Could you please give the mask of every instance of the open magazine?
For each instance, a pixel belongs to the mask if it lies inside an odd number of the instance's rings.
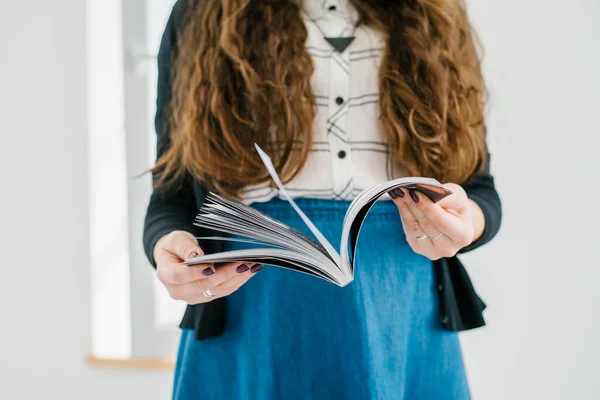
[[[255,146],[262,160],[278,188],[281,196],[287,200],[304,222],[315,237],[311,238],[298,230],[288,226],[241,202],[210,193],[196,218],[195,225],[228,234],[224,236],[203,237],[202,239],[245,242],[255,244],[255,248],[227,251],[200,256],[186,260],[185,264],[190,265],[205,263],[250,262],[266,264],[281,267],[316,276],[341,286],[345,286],[353,280],[355,252],[361,227],[370,209],[378,199],[392,189],[397,188],[413,189],[422,193],[436,202],[453,193],[446,189],[434,178],[410,177],[397,179],[375,185],[363,191],[351,202],[344,219],[339,254],[335,249],[297,205],[284,187],[269,157],[259,146]]]

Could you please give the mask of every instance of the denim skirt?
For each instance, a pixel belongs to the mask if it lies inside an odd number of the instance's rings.
[[[195,341],[193,331],[183,330],[177,359],[173,399],[249,399],[378,399],[459,400],[470,398],[457,332],[444,331],[439,321],[438,300],[432,261],[413,252],[406,240],[396,206],[390,201],[381,200],[374,205],[366,219],[361,231],[356,254],[354,281],[343,288],[308,275],[267,265],[229,298],[225,334],[202,341]],[[297,203],[330,242],[339,249],[342,224],[349,202],[317,199],[298,199]],[[275,199],[265,203],[252,204],[255,208],[303,232],[309,232],[287,201]],[[226,242],[227,250],[245,247],[244,243]]]

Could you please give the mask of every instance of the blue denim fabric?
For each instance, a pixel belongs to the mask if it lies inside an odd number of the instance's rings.
[[[193,331],[183,329],[176,368],[173,399],[262,399],[376,399],[461,400],[470,398],[457,334],[443,329],[439,323],[438,301],[432,264],[430,260],[413,252],[406,241],[396,207],[389,201],[379,201],[371,210],[361,230],[355,267],[355,280],[344,288],[304,274],[267,266],[245,285],[229,297],[226,333],[221,336],[202,341],[193,340]],[[297,203],[335,247],[339,246],[342,222],[349,203],[345,201],[299,199]],[[289,225],[306,232],[306,227],[287,202],[275,199],[255,207]],[[239,248],[247,245],[230,242],[228,249]]]

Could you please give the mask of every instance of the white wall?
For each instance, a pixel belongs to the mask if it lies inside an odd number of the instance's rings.
[[[489,120],[493,161],[492,165],[504,203],[505,218],[502,231],[495,242],[465,259],[480,292],[489,305],[486,315],[489,327],[462,335],[474,399],[600,399],[599,291],[600,271],[599,247],[600,231],[600,163],[597,152],[600,145],[600,3],[596,0],[511,0],[495,1],[471,0],[472,17],[486,46],[485,71],[491,86],[491,111]]]
[[[487,49],[485,70],[491,85],[492,99],[489,123],[493,166],[505,205],[505,224],[495,243],[465,258],[479,291],[490,306],[486,314],[489,327],[462,335],[474,399],[600,399],[600,347],[597,342],[599,301],[598,244],[600,224],[599,191],[600,167],[595,159],[600,140],[597,119],[600,108],[600,4],[595,0],[519,0],[492,1],[471,0],[471,12]],[[0,253],[3,263],[0,296],[0,398],[19,399],[65,398],[113,399],[128,398],[162,399],[169,397],[171,374],[88,368],[82,360],[90,347],[89,253],[87,215],[85,13],[83,0],[0,2],[0,166],[2,181],[0,192]]]
[[[0,168],[2,179],[0,202],[0,249],[2,268],[0,299],[0,399],[164,399],[170,397],[171,373],[102,369],[85,366],[84,358],[90,348],[90,327],[87,156],[85,13],[84,0],[31,1],[0,1]]]

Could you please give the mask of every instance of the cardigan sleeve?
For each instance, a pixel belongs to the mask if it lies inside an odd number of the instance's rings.
[[[143,243],[145,252],[152,265],[156,267],[153,257],[153,250],[156,243],[161,237],[175,230],[183,230],[191,232],[196,235],[196,229],[193,222],[197,212],[192,178],[187,176],[180,184],[166,187],[162,186],[154,189],[149,202],[145,219],[143,234]],[[157,139],[157,157],[162,156],[170,145],[168,110],[171,99],[171,64],[175,53],[177,33],[181,24],[184,0],[178,0],[174,6],[163,35],[158,55],[158,79],[155,124]],[[158,177],[153,174],[153,182]]]
[[[440,322],[445,329],[452,331],[462,331],[484,326],[485,322],[483,315],[486,305],[477,294],[470,279],[468,273],[458,257],[450,257],[434,261],[434,266],[439,294]],[[490,241],[497,233],[500,228],[502,216],[501,202],[494,183],[494,179],[490,172],[490,156],[488,152],[482,169],[471,177],[463,186],[468,197],[478,204],[483,213],[485,221],[485,227],[481,237],[469,245],[461,249],[458,253],[464,253],[480,247]]]
[[[475,249],[491,241],[500,229],[502,217],[502,209],[500,197],[495,187],[494,179],[490,172],[490,155],[488,153],[482,170],[469,179],[463,186],[468,197],[476,203],[481,209],[483,213],[485,221],[485,227],[481,237],[469,245],[461,249],[458,253],[465,253]]]

